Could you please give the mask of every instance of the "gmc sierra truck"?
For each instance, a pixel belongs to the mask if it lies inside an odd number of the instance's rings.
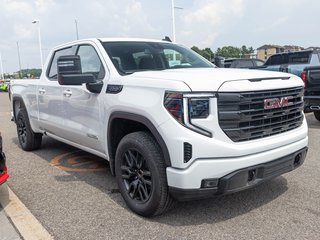
[[[46,62],[40,80],[16,80],[11,82],[11,101],[20,147],[28,152],[40,148],[42,136],[46,135],[99,156],[109,161],[111,173],[115,175],[120,192],[128,207],[137,214],[144,216],[153,216],[163,213],[171,207],[174,200],[190,200],[231,193],[252,187],[260,183],[295,169],[301,165],[306,157],[308,140],[308,130],[303,111],[303,82],[298,76],[277,72],[234,69],[220,69],[187,48],[170,42],[140,39],[87,39],[64,44],[53,49]]]

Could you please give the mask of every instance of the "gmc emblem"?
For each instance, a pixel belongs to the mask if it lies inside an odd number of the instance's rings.
[[[264,109],[272,109],[284,107],[288,106],[293,105],[293,102],[290,102],[288,101],[294,98],[292,96],[288,96],[288,97],[277,98],[269,99],[265,99],[264,102]]]

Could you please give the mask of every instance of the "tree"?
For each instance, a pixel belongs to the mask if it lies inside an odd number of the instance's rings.
[[[215,54],[218,56],[220,56],[226,58],[240,58],[241,52],[241,50],[239,48],[231,46],[225,46],[221,48],[218,48]]]
[[[240,48],[232,46],[225,46],[221,48],[218,48],[215,53],[217,55],[215,56],[220,56],[226,58],[241,58],[245,56],[243,55],[250,54],[254,53],[255,50],[251,47],[248,48],[248,47],[244,45]]]
[[[205,58],[210,61],[214,58],[214,54],[212,50],[210,48],[200,49],[196,46],[193,46],[191,49]]]

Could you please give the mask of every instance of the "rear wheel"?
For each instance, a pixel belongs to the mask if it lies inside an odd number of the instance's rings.
[[[17,114],[16,121],[17,131],[19,142],[19,143],[22,149],[26,151],[29,151],[37,149],[41,146],[42,138],[42,134],[36,133],[33,132],[30,125],[27,112],[25,108],[20,108]]]
[[[320,111],[314,111],[314,115],[317,120],[320,121]]]
[[[115,170],[117,182],[121,193],[127,205],[133,212],[146,217],[158,215],[169,209],[173,202],[172,198],[169,194],[166,176],[166,169],[163,157],[160,148],[151,135],[146,132],[137,132],[126,135],[120,142],[116,153]]]

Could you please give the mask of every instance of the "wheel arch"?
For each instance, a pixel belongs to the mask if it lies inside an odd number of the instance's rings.
[[[132,132],[143,130],[149,131],[154,138],[158,144],[160,148],[163,155],[166,166],[171,166],[171,162],[169,152],[164,140],[156,128],[150,120],[144,116],[132,113],[125,112],[121,112],[113,112],[110,117],[107,129],[107,140],[108,138],[107,144],[109,156],[110,169],[112,174],[114,175],[114,167],[115,155],[117,147],[122,138],[126,135]],[[123,126],[126,122],[134,125],[133,127],[125,128],[125,130],[121,129],[119,134],[119,125]]]
[[[26,108],[26,106],[22,98],[23,97],[17,96],[13,96],[11,100],[12,102],[12,109],[13,113],[14,121],[16,121],[16,117],[19,109],[22,107]]]

